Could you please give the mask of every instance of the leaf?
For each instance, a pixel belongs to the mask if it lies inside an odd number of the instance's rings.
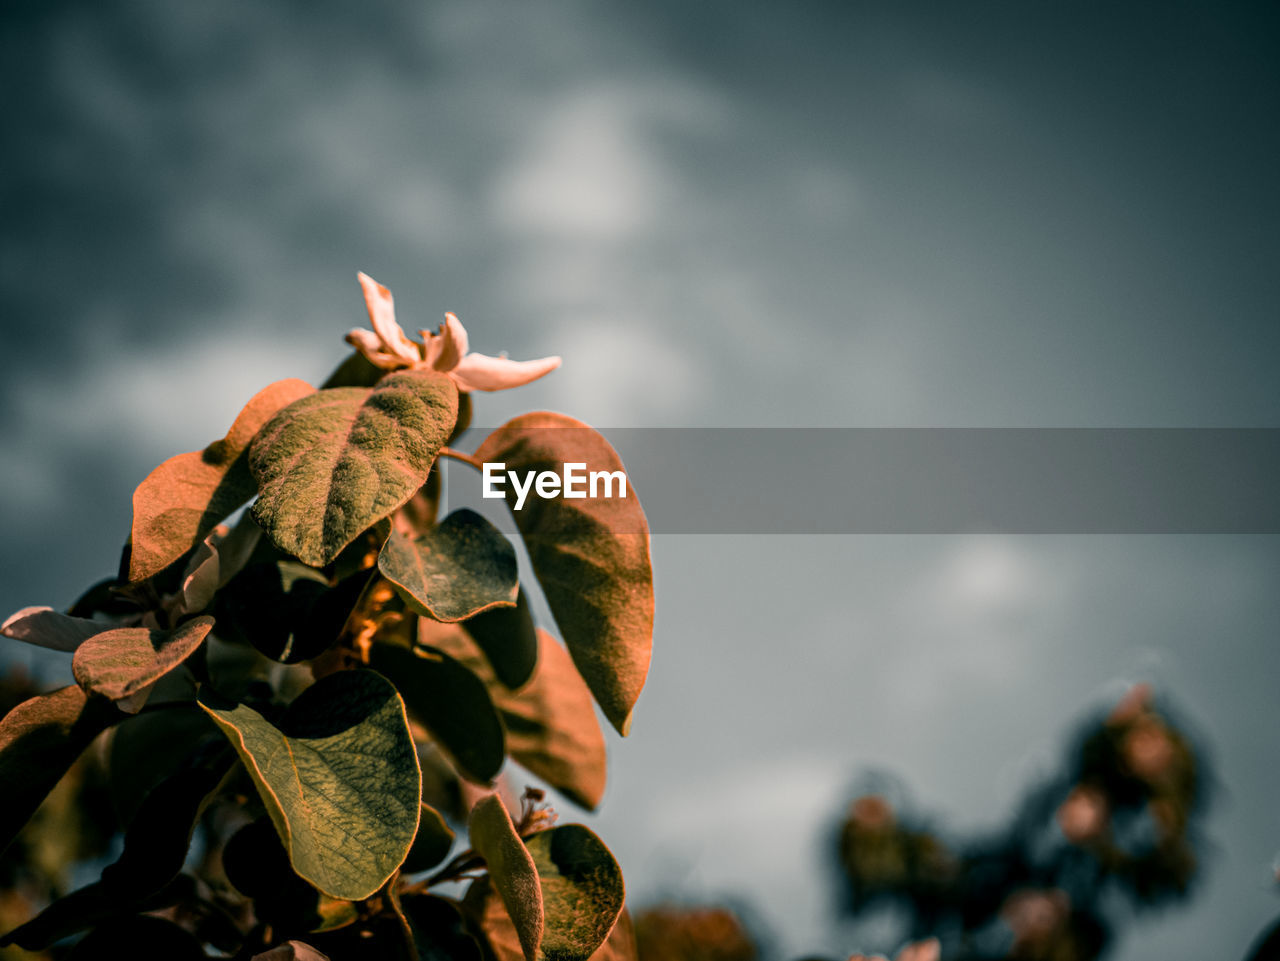
[[[74,891],[52,902],[34,918],[0,937],[0,947],[17,946],[32,951],[39,951],[65,938],[117,916],[129,908],[119,902],[100,881]]]
[[[639,954],[633,923],[629,911],[624,908],[605,942],[591,957],[591,961],[637,961]]]
[[[163,888],[179,874],[185,861],[193,834],[200,817],[233,764],[233,757],[225,744],[210,742],[201,750],[194,752],[178,770],[147,794],[125,836],[124,849],[118,859],[102,871],[102,883],[117,896],[140,898],[154,894]]]
[[[256,899],[269,896],[295,884],[313,896],[318,892],[295,874],[270,818],[263,817],[246,825],[235,832],[224,845],[221,856],[223,871],[230,885],[247,898]]]
[[[117,919],[98,927],[78,943],[67,957],[69,961],[96,961],[103,958],[123,958],[129,961],[203,961],[206,956],[198,938],[174,922],[151,916],[143,915]]]
[[[393,527],[401,533],[410,536],[415,536],[431,528],[436,522],[442,489],[440,462],[439,459],[423,485],[394,515]]]
[[[311,606],[302,620],[294,629],[286,655],[280,659],[290,663],[315,658],[331,648],[338,640],[361,599],[373,575],[371,570],[362,570],[351,574],[320,595]]]
[[[376,566],[377,557],[393,526],[392,517],[385,517],[364,531],[341,551],[335,560],[322,569],[335,581],[344,580],[356,573],[363,572],[367,574]],[[412,504],[416,494],[407,503]]]
[[[193,690],[191,703],[129,717],[116,727],[111,735],[107,765],[110,791],[119,824],[127,827],[150,792],[165,780],[183,760],[207,742],[224,744],[222,735],[206,714],[195,705]]]
[[[121,590],[128,582],[113,577],[100,580],[85,591],[67,611],[70,616],[83,619],[91,619],[96,614],[105,614],[111,620],[139,613],[141,609],[136,599]]]
[[[492,890],[487,878],[479,878],[469,887],[462,905],[484,936],[490,961],[523,961],[523,953],[514,927],[501,901]],[[639,957],[634,928],[629,912],[624,908],[605,942],[590,957],[591,961],[636,961]]]
[[[297,873],[328,895],[348,901],[371,897],[404,861],[417,830],[420,804],[420,771],[402,700],[389,681],[370,670],[338,671],[320,680],[294,700],[277,728],[250,707],[223,702],[211,693],[202,693],[200,702],[240,754]]]
[[[463,622],[463,627],[479,646],[492,666],[498,680],[509,689],[515,689],[526,683],[532,675],[537,662],[538,642],[526,592],[520,587],[515,608],[493,608]]]
[[[339,615],[343,621],[354,605],[367,574],[360,582],[332,589],[321,572],[292,560],[252,564],[236,576],[218,596],[214,610],[218,623],[218,637],[250,643],[267,657],[286,663],[293,663],[316,656],[335,642],[343,624],[338,624],[327,639],[318,619],[315,631],[307,631],[314,613],[323,602],[327,608],[346,599],[354,586],[356,596],[352,596],[346,612]],[[325,598],[338,592],[343,595],[326,603]]]
[[[602,798],[606,782],[606,746],[589,692],[564,647],[543,630],[536,630],[539,655],[533,678],[519,691],[510,691],[497,683],[493,671],[477,648],[458,627],[423,621],[420,626],[420,642],[438,647],[462,663],[485,682],[506,732],[506,751],[517,762],[580,805],[593,811]]]
[[[221,521],[251,498],[256,490],[244,455],[257,431],[280,409],[315,390],[309,385],[295,378],[273,383],[254,396],[242,410],[225,437],[201,451],[181,454],[165,461],[143,480],[133,495],[133,518],[128,578],[134,582],[156,575],[193,548]]]
[[[254,955],[251,961],[329,961],[329,957],[303,942],[292,940],[265,952]]]
[[[423,801],[442,812],[450,822],[465,822],[470,805],[463,793],[473,795],[473,788],[464,785],[455,766],[442,751],[435,741],[421,746],[419,754],[423,775]]]
[[[611,852],[593,832],[580,824],[568,824],[537,833],[526,841],[526,846],[535,863],[540,881],[545,918],[541,949],[546,961],[586,961],[604,943],[620,914],[625,898],[622,874]]]
[[[233,762],[226,745],[217,745],[215,750],[203,752],[149,793],[125,836],[124,849],[117,861],[103,870],[101,879],[56,901],[30,921],[5,935],[0,945],[14,944],[38,951],[74,933],[96,925],[109,918],[159,906],[168,900],[166,894],[181,871],[198,818]]]
[[[330,375],[321,386],[322,390],[341,387],[357,387],[368,388],[375,385],[387,371],[374,365],[358,351],[353,351]]]
[[[459,394],[459,409],[457,422],[449,438],[448,443],[453,444],[460,435],[470,427],[473,413],[473,404],[470,393],[462,390]]]
[[[32,920],[0,937],[0,948],[14,945],[31,950],[38,951],[81,931],[141,910],[155,910],[172,906],[180,901],[190,890],[189,879],[180,876],[160,892],[134,905],[129,905],[116,896],[100,881],[77,890],[54,901]]]
[[[412,895],[404,898],[403,909],[411,924],[420,961],[483,961],[481,950],[475,939],[468,933],[464,917],[455,901],[434,895]]]
[[[177,616],[201,613],[212,601],[220,581],[220,559],[215,543],[218,537],[219,528],[215,527],[214,532],[205,538],[191,556],[185,569],[180,589],[173,609]]]
[[[445,442],[457,418],[457,389],[447,376],[431,370],[414,370],[387,375],[372,390],[353,387],[327,389],[300,399],[277,413],[260,431],[249,449],[249,464],[260,494],[253,508],[254,517],[278,548],[317,568],[326,565],[367,528],[397,509],[425,482],[438,450]]]
[[[464,775],[480,783],[492,781],[505,761],[506,749],[502,726],[484,683],[454,659],[440,652],[416,651],[386,643],[375,643],[370,650],[370,666],[392,680],[400,691],[411,714],[426,727],[434,739],[449,755]]]
[[[526,961],[535,961],[543,935],[544,916],[543,895],[533,857],[517,833],[505,806],[497,795],[487,795],[476,804],[469,818],[469,833],[474,849],[486,860],[490,882],[499,895],[514,926]]]
[[[571,499],[558,497],[542,499],[532,490],[522,510],[513,511],[538,580],[575,663],[610,722],[623,736],[628,732],[633,706],[644,684],[650,659],[654,608],[648,527],[641,507],[628,480],[626,497]],[[487,437],[474,456],[483,463],[503,462],[509,472],[550,471],[563,475],[564,463],[585,463],[587,472],[624,470],[620,458],[604,438],[585,424],[561,414],[542,412],[517,417]],[[513,507],[515,495],[508,484],[508,503]]]
[[[424,802],[422,809],[418,831],[409,854],[402,867],[402,874],[412,874],[425,871],[444,861],[448,855],[455,841],[455,835],[439,811]]]
[[[485,954],[486,961],[524,961],[524,953],[517,931],[500,898],[493,889],[489,877],[481,877],[474,881],[468,888],[462,902],[463,909],[471,920],[474,927],[483,934],[487,950]]]
[[[379,571],[395,586],[412,610],[442,622],[459,621],[494,608],[515,606],[518,588],[516,554],[513,546],[492,524],[473,511],[464,509],[452,513],[414,540],[394,530],[381,550],[378,560]]]
[[[238,891],[253,900],[255,917],[279,931],[317,931],[338,928],[357,920],[358,912],[353,902],[328,898],[296,874],[270,819],[264,817],[245,826],[231,836],[222,851],[223,870],[229,883]]]
[[[606,782],[606,746],[589,693],[564,648],[544,631],[538,630],[539,664],[532,681],[519,692],[494,696],[507,732],[509,752],[516,761],[582,806],[594,810],[602,798]]]
[[[213,617],[203,616],[186,621],[171,631],[149,629],[144,627],[118,628],[99,633],[82,644],[77,651],[72,664],[74,677],[85,691],[100,694],[114,701],[127,701],[147,689],[163,676],[179,666],[198,649],[213,626]],[[126,710],[135,704],[125,704]]]
[[[175,614],[181,616],[200,613],[211,604],[218,589],[228,583],[246,564],[256,548],[261,531],[247,513],[233,529],[219,524],[201,543],[189,560],[181,586]]]
[[[84,750],[99,734],[124,716],[108,701],[88,697],[80,687],[73,685],[32,698],[12,709],[0,722],[0,802],[0,851],[4,850],[43,800]]]
[[[82,642],[108,628],[103,622],[62,614],[48,607],[26,607],[14,613],[0,625],[0,635],[52,650],[67,652],[75,651]]]

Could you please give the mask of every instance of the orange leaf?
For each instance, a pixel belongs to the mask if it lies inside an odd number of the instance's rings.
[[[287,379],[273,383],[255,395],[242,410],[225,437],[200,451],[180,454],[165,461],[149,474],[134,492],[129,578],[137,582],[159,573],[197,544],[220,522],[252,497],[257,489],[249,470],[245,453],[255,434],[276,412],[296,400],[314,392],[314,388],[299,379]]]

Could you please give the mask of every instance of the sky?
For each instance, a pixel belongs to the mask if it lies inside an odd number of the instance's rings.
[[[318,382],[344,353],[341,335],[363,321],[357,269],[390,286],[406,328],[434,327],[453,309],[481,352],[564,356],[563,368],[532,386],[479,399],[478,423],[550,407],[603,427],[1279,427],[1280,243],[1280,15],[1261,4],[1095,4],[573,3],[181,3],[13,2],[0,17],[0,330],[0,521],[6,534],[0,607],[69,603],[80,588],[115,569],[133,488],[159,460],[218,438],[253,391],[287,375]],[[1140,678],[1167,689],[1211,749],[1219,779],[1204,886],[1187,909],[1131,928],[1113,957],[1236,956],[1280,907],[1270,876],[1280,845],[1276,751],[1280,546],[1274,536],[698,536],[662,533],[653,540],[658,609],[652,672],[628,740],[611,739],[610,791],[593,825],[619,855],[633,898],[738,896],[752,902],[785,952],[852,950],[834,916],[822,843],[860,771],[889,769],[953,829],[995,824],[1062,746],[1072,724]]]

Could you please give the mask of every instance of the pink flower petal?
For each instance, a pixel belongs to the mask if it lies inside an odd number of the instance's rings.
[[[527,361],[518,361],[468,352],[449,373],[461,390],[475,390],[492,391],[521,386],[539,378],[560,366],[562,358],[555,356]]]
[[[374,331],[386,351],[400,358],[407,364],[413,364],[422,359],[416,344],[409,339],[395,319],[393,299],[390,290],[360,271],[358,278],[363,290],[367,308]]]
[[[357,328],[350,331],[345,338],[347,342],[358,349],[363,356],[376,366],[383,369],[396,369],[406,365],[404,360],[397,356],[383,351],[380,339],[371,331]]]
[[[421,366],[436,369],[438,360],[443,348],[443,338],[425,329],[418,329],[423,345],[421,363],[415,366]]]
[[[440,349],[432,364],[435,369],[443,371],[453,370],[467,353],[469,345],[467,332],[456,316],[449,311],[439,333]]]

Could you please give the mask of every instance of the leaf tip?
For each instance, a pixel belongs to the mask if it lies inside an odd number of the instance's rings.
[[[627,737],[630,733],[633,715],[630,711],[622,719],[620,723],[611,718],[611,722],[622,737]]]

